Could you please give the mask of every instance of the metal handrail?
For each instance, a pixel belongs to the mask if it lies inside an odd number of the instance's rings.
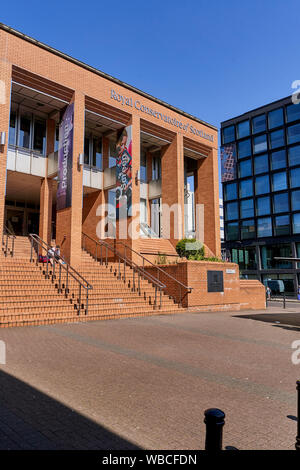
[[[128,249],[132,252],[139,256],[143,260],[143,264],[142,266],[144,271],[145,262],[157,269],[158,273],[158,281],[159,279],[159,275],[161,271],[165,275],[169,278],[178,285],[179,289],[179,300],[180,298],[179,304],[182,305],[183,300],[187,294],[191,293],[193,289],[192,287],[187,286],[170,274],[163,269],[158,266],[142,255],[121,241],[120,240],[116,240],[116,244],[120,244],[124,246],[126,251],[126,249]],[[186,291],[182,298],[181,294],[181,291],[182,287]]]
[[[36,254],[36,263],[38,266],[39,258],[39,251],[46,253],[46,269],[44,272],[46,278],[51,280],[53,284],[56,279],[57,281],[55,285],[59,293],[64,293],[66,298],[67,298],[70,292],[70,288],[72,283],[71,280],[75,281],[75,293],[78,288],[77,302],[74,303],[74,307],[78,312],[78,316],[83,309],[86,316],[88,312],[89,290],[93,289],[92,285],[77,271],[69,264],[65,260],[62,256],[55,254],[49,258],[49,250],[53,250],[53,247],[40,238],[37,234],[29,234],[28,237],[31,243],[31,250],[30,261],[34,263],[34,251]],[[73,291],[72,297],[74,300],[75,294]],[[85,296],[82,295],[84,291],[82,290],[85,289]],[[83,299],[85,297],[85,306]],[[49,269],[49,263],[51,267]],[[50,260],[52,260],[52,265]]]
[[[126,271],[126,267],[131,268],[133,274],[132,281],[132,288],[133,292],[138,292],[141,296],[141,285],[140,283],[141,277],[146,280],[152,283],[155,289],[154,306],[157,307],[157,297],[159,291],[159,309],[162,305],[162,290],[166,289],[166,285],[164,283],[157,279],[149,273],[143,271],[141,267],[125,256],[123,256],[114,248],[104,241],[100,240],[98,241],[83,232],[82,243],[84,250],[85,248],[85,240],[86,238],[95,244],[95,253],[88,252],[93,256],[94,256],[96,261],[100,261],[101,265],[105,264],[108,268],[108,251],[111,251],[117,259],[118,267],[115,273],[118,277],[118,279],[123,279],[124,283],[128,279]],[[130,278],[127,286],[131,287]],[[144,298],[146,298],[146,294],[144,291]],[[123,263],[123,266],[121,270],[121,263]],[[102,252],[104,248],[105,253]]]
[[[13,257],[14,253],[14,242],[16,237],[6,225],[4,225],[4,229],[2,235],[2,249],[4,253],[4,254],[6,257],[9,252],[12,257]],[[9,246],[9,239],[11,242],[11,249]],[[6,236],[6,240],[5,238]]]

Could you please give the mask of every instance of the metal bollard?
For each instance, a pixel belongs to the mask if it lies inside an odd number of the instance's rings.
[[[283,309],[287,308],[286,307],[286,300],[285,291],[283,294]]]
[[[210,451],[221,451],[222,449],[223,427],[225,423],[225,414],[222,410],[215,408],[211,408],[206,410],[204,414],[205,416],[204,422],[206,425],[206,433],[205,446],[205,450]]]
[[[296,442],[295,446],[296,450],[300,451],[300,381],[299,379],[296,383],[297,395],[297,431]]]

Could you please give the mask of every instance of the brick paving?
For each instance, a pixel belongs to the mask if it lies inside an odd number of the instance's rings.
[[[300,308],[295,307],[284,310],[278,305],[271,305],[266,312],[252,312],[193,313],[60,325],[3,329],[0,333],[0,339],[6,342],[7,364],[0,367],[0,449],[203,449],[205,436],[203,413],[207,407],[218,407],[225,411],[224,446],[242,449],[293,449],[296,435],[296,398],[295,381],[300,378],[300,367],[291,363],[291,342],[300,339]]]

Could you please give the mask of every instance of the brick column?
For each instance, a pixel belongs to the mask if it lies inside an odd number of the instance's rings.
[[[84,151],[84,130],[85,108],[85,100],[83,94],[75,91],[73,96],[74,108],[73,152],[72,183],[72,196],[71,207],[57,211],[56,234],[56,241],[60,246],[62,254],[73,267],[78,267],[81,261],[82,218],[83,173],[83,168],[78,166],[78,155]]]
[[[132,248],[138,251],[138,245],[140,226],[140,182],[136,180],[137,173],[140,169],[140,117],[133,115],[131,124],[132,126],[132,217],[128,218],[128,222],[129,226],[128,233],[130,238],[128,240],[128,244],[129,246],[131,241]],[[137,262],[139,260],[133,260]]]
[[[163,238],[169,238],[171,243],[176,246],[177,241],[184,236],[184,163],[183,138],[181,134],[177,134],[173,139],[172,143],[165,147],[162,152],[161,172],[162,174],[162,234]]]
[[[41,181],[40,198],[40,207],[39,230],[39,236],[46,242],[50,245],[51,239],[51,233],[52,211],[53,185],[53,180],[48,178],[47,179],[48,167],[48,160],[47,158],[46,167],[46,177]],[[54,120],[50,119],[47,122],[47,147],[46,154],[47,156],[53,152],[54,152],[54,148],[55,130],[56,125]]]
[[[6,169],[7,159],[8,139],[9,129],[10,107],[11,83],[11,64],[7,62],[4,58],[1,58],[0,63],[0,132],[5,132],[6,136],[5,141],[5,145],[0,145],[0,236],[2,237],[4,222],[5,199],[6,183]]]
[[[217,257],[221,257],[220,230],[219,199],[218,170],[218,154],[217,149],[212,149],[207,158],[198,160],[197,165],[197,171],[195,185],[195,204],[204,204],[204,243]],[[196,221],[196,227],[199,222]]]

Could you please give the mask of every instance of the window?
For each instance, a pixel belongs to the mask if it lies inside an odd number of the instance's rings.
[[[263,175],[265,176],[260,176],[256,177],[255,182],[255,191],[256,195],[258,195],[268,193],[270,192],[269,177],[269,175]]]
[[[272,177],[272,187],[274,192],[277,191],[279,191],[287,189],[287,181],[286,172],[284,171],[285,172],[274,173]]]
[[[153,155],[152,160],[152,180],[157,180],[161,178],[161,157],[159,152],[159,155]]]
[[[253,195],[253,192],[252,179],[247,179],[249,180],[244,180],[240,182],[240,198],[249,197]]]
[[[238,213],[238,203],[236,202],[231,202],[233,203],[228,203],[226,206],[226,220],[232,220],[237,219],[239,218]]]
[[[266,217],[264,218],[258,218],[257,221],[257,236],[260,237],[265,237],[272,236],[272,221],[271,217]]]
[[[252,220],[242,221],[241,230],[241,239],[249,239],[254,238],[256,237],[255,230],[255,224],[254,220],[250,219]]]
[[[249,176],[253,175],[252,174],[252,164],[251,159],[247,160],[246,160],[239,163],[239,177],[241,178]]]
[[[90,163],[90,141],[89,137],[85,137],[84,142],[84,163],[85,165],[89,165]]]
[[[275,194],[273,197],[273,212],[276,213],[288,212],[289,210],[289,202],[288,193],[282,193],[280,194]]]
[[[300,168],[296,168],[291,170],[290,171],[290,184],[291,188],[299,187],[300,185]]]
[[[55,132],[54,143],[54,152],[58,151],[59,145],[59,126],[56,126]]]
[[[234,222],[226,224],[226,240],[238,240],[239,238],[239,227],[238,222]]]
[[[254,134],[257,133],[262,132],[266,130],[266,119],[265,115],[259,115],[261,116],[257,116],[252,119],[252,130]]]
[[[229,201],[230,200],[237,199],[237,184],[235,183],[227,183],[224,190],[225,200]]]
[[[30,137],[31,119],[31,115],[28,113],[21,115],[20,122],[19,142],[19,146],[25,148],[30,148]]]
[[[286,168],[286,154],[285,150],[279,150],[281,151],[272,152],[271,157],[271,169],[274,170],[282,168]]]
[[[115,167],[116,165],[117,150],[116,149],[116,143],[112,141],[110,141],[109,144],[109,168]]]
[[[300,210],[300,190],[295,191],[291,192],[291,199],[292,209],[293,211]]]
[[[34,150],[42,154],[45,154],[46,150],[46,123],[44,120],[34,119],[33,136],[33,150]]]
[[[297,214],[293,214],[293,233],[296,234],[300,233],[300,213],[295,213]]]
[[[292,269],[292,263],[288,261],[282,260],[275,260],[276,257],[291,257],[292,255],[291,244],[281,244],[279,245],[273,245],[265,246],[261,247],[261,253],[262,269]]]
[[[268,156],[269,155],[265,154],[254,158],[254,173],[257,174],[263,173],[269,171]]]
[[[141,150],[140,155],[140,181],[142,182],[146,182],[147,180],[147,165],[146,152],[143,150]]]
[[[257,198],[256,203],[256,215],[259,216],[265,215],[269,215],[271,211],[270,204],[270,197],[268,196],[263,197]]]
[[[286,235],[290,234],[290,219],[289,215],[282,215],[284,216],[279,216],[275,217],[274,226],[274,234],[277,236]]]
[[[240,217],[242,218],[246,218],[253,217],[254,215],[254,208],[253,199],[249,199],[241,201],[240,206]]]
[[[287,122],[291,122],[300,119],[300,105],[298,104],[292,104],[286,107],[287,121]]]
[[[288,152],[289,156],[289,165],[291,166],[300,164],[300,145],[299,145],[289,148]]]
[[[232,249],[232,262],[239,264],[240,269],[243,270],[256,270],[257,268],[256,255],[256,251],[255,247],[247,247],[243,249]]]
[[[246,137],[250,134],[249,120],[248,120],[237,124],[237,138],[241,138]]]
[[[263,152],[267,150],[267,145],[266,134],[263,134],[263,135],[255,137],[254,138],[253,140],[254,144],[254,153],[258,153]]]
[[[235,140],[235,131],[234,126],[228,126],[230,127],[223,128],[223,144],[231,142]]]
[[[96,137],[94,138],[93,139],[93,152],[92,165],[97,168],[100,169],[102,169],[102,139],[97,137]]]
[[[238,142],[238,158],[242,159],[251,155],[251,143],[250,139],[249,139],[242,141]]]
[[[269,112],[268,117],[268,121],[269,129],[271,129],[277,127],[282,126],[284,122],[283,117],[283,110],[284,109],[280,108]]]
[[[300,124],[295,124],[297,125],[289,126],[287,129],[287,134],[288,144],[291,144],[296,143],[300,141]]]
[[[9,139],[8,141],[9,145],[15,145],[16,143],[16,113],[13,111],[12,110],[10,115],[9,134]]]
[[[283,129],[279,129],[281,130],[274,131],[270,133],[270,145],[271,149],[274,149],[285,145],[284,133]]]

